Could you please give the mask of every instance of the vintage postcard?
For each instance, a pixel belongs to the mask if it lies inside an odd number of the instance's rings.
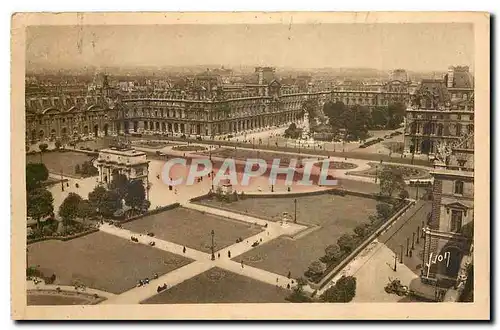
[[[21,319],[490,319],[489,112],[489,14],[476,12],[309,13],[305,12],[167,13],[19,13],[12,16],[12,318]]]

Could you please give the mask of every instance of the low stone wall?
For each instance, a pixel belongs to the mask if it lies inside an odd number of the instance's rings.
[[[27,244],[27,245],[42,241],[49,240],[57,240],[66,241],[85,236],[96,232],[100,230],[97,228],[92,228],[92,229],[68,236],[46,236],[38,238],[32,239],[28,239]]]
[[[198,196],[190,199],[190,202],[198,202],[211,197],[215,196],[215,194],[210,192],[204,195]]]
[[[343,260],[328,273],[317,283],[310,283],[310,286],[314,289],[318,290],[321,289],[346,266],[375,239],[388,227],[393,223],[408,209],[416,203],[411,201],[404,206],[399,209],[390,219],[385,222],[366,239],[352,252]]]

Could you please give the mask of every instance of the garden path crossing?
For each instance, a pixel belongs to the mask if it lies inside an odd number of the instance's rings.
[[[145,235],[139,235],[128,230],[105,224],[100,227],[101,231],[127,239],[134,235],[142,245],[154,241],[156,248],[195,260],[194,262],[163,275],[152,281],[147,286],[136,287],[121,294],[111,297],[101,304],[137,304],[157,294],[157,287],[165,283],[171,288],[214,267],[217,267],[273,285],[284,287],[292,281],[281,275],[253,267],[230,260],[227,256],[227,252],[231,251],[232,258],[242,254],[252,249],[252,243],[258,241],[263,244],[284,235],[292,236],[308,227],[291,223],[284,225],[278,222],[273,222],[231,212],[185,202],[182,206],[252,224],[256,223],[261,226],[268,225],[263,231],[238,243],[217,251],[222,257],[212,261],[209,254],[189,248],[183,254],[183,246],[167,241]],[[308,286],[305,290],[312,291]]]

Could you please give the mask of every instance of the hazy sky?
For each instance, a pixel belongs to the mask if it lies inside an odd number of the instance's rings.
[[[266,65],[282,67],[309,68],[369,67],[379,69],[437,70],[444,71],[450,65],[473,65],[474,47],[473,26],[469,24],[346,24],[286,25],[275,24],[271,25],[162,25],[140,26],[60,26],[30,27],[27,32],[27,68],[80,68],[87,65],[100,66],[133,66],[137,65],[172,66],[213,64],[230,66],[249,65]]]

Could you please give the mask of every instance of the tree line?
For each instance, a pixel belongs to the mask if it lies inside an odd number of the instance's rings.
[[[323,113],[329,119],[329,123],[334,133],[345,130],[345,139],[350,141],[355,140],[365,140],[368,136],[368,130],[379,129],[385,129],[389,130],[398,128],[403,121],[405,114],[405,105],[402,103],[395,103],[385,107],[374,107],[371,111],[368,107],[359,105],[347,106],[342,102],[326,102],[323,107]]]

